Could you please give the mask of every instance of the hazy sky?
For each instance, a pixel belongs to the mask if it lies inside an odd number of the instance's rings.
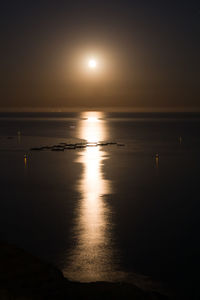
[[[10,0],[3,3],[0,10],[1,34],[1,74],[0,109],[17,107],[36,108],[82,107],[89,108],[114,106],[118,107],[122,106],[145,109],[168,108],[183,108],[187,109],[200,108],[200,1],[193,1],[176,0],[170,1],[154,0],[92,1],[83,0],[65,1]],[[87,60],[91,57],[96,58],[99,64],[94,72],[87,68]]]

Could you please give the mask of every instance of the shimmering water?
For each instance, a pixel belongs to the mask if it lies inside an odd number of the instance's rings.
[[[68,278],[73,280],[88,281],[105,280],[109,281],[124,280],[147,283],[147,278],[168,283],[173,286],[186,290],[196,289],[200,264],[199,212],[200,148],[200,115],[166,114],[106,114],[94,112],[79,114],[0,114],[0,182],[1,190],[0,213],[0,229],[1,239],[14,243],[58,266]],[[115,141],[126,145],[122,146],[113,145],[89,147],[61,152],[46,151],[30,152],[29,148],[66,142],[70,143],[84,141],[94,143],[100,141]]]

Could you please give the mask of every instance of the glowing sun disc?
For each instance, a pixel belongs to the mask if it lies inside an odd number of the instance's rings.
[[[87,121],[88,120],[90,122],[97,122],[98,120],[98,118],[94,117],[88,117]]]
[[[89,60],[88,64],[89,68],[93,69],[96,68],[97,64],[95,60],[94,59],[90,59],[92,60]]]

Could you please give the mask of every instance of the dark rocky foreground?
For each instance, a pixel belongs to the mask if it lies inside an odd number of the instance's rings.
[[[54,299],[93,299],[91,300],[100,299],[133,299],[137,300],[146,299],[153,300],[162,299],[168,299],[167,297],[155,292],[148,292],[140,289],[131,284],[125,283],[108,283],[104,282],[88,283],[69,282],[58,269],[24,251],[6,243],[0,243],[0,300],[4,300],[47,299],[49,300]]]

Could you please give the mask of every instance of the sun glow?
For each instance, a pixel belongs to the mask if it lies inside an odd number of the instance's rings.
[[[95,69],[97,67],[97,63],[95,59],[90,59],[88,63],[88,67],[91,69]]]

